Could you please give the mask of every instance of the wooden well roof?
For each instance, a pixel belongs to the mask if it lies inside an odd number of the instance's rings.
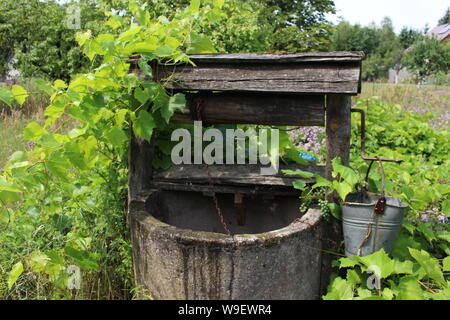
[[[164,82],[167,89],[178,91],[204,91],[208,92],[217,91],[252,92],[281,93],[310,94],[340,94],[355,95],[361,92],[361,63],[365,54],[361,52],[331,52],[327,53],[268,54],[203,54],[191,55],[191,59],[195,66],[189,65],[166,66],[158,65],[155,73],[156,79]]]

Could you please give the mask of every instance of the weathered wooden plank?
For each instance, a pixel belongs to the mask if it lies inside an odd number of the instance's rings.
[[[216,184],[212,187],[208,184],[197,184],[179,183],[159,181],[154,181],[151,183],[152,189],[170,191],[177,191],[200,192],[207,194],[217,193],[232,194],[255,195],[259,195],[263,194],[271,197],[276,196],[287,196],[298,195],[299,191],[291,187],[283,186],[264,186],[252,185],[254,186],[222,185]]]
[[[258,64],[254,63],[242,64],[235,63],[231,64],[221,64],[199,63],[194,67],[190,65],[172,66],[158,66],[157,79],[163,82],[167,89],[183,91],[227,91],[244,92],[248,91],[257,92],[321,94],[329,93],[354,95],[359,93],[360,81],[360,61],[339,63],[335,62],[329,63],[318,62],[298,63],[270,63]]]
[[[327,100],[326,117],[327,155],[326,174],[328,179],[332,179],[332,167],[331,162],[335,157],[340,157],[345,165],[348,165],[349,161],[350,147],[351,125],[351,97],[338,95],[328,95]]]
[[[324,174],[324,167],[313,165],[308,166],[288,165],[284,165],[280,166],[279,173],[273,176],[262,176],[260,171],[262,166],[256,165],[210,165],[207,169],[205,165],[176,165],[167,170],[154,172],[153,180],[157,182],[161,182],[203,184],[209,184],[208,169],[210,173],[213,183],[219,185],[240,185],[281,186],[292,187],[292,183],[300,178],[285,176],[281,171],[287,169],[291,170],[300,169],[315,173]],[[315,179],[302,179],[306,182],[313,183]]]
[[[351,97],[338,95],[327,95],[326,124],[327,144],[326,175],[329,180],[333,179],[332,174],[332,160],[337,157],[340,157],[345,165],[348,165],[349,161],[351,126]],[[322,257],[321,284],[321,291],[325,294],[331,274],[335,271],[332,267],[332,261],[336,257],[326,252],[331,252],[340,247],[343,241],[341,222],[336,219],[332,219],[329,221],[322,221],[321,228],[322,238],[324,239],[322,247],[324,253]],[[327,200],[333,201],[333,195]]]
[[[133,201],[140,199],[140,195],[143,190],[150,188],[150,183],[153,171],[151,163],[152,163],[154,152],[154,140],[150,143],[142,139],[135,137],[132,131],[130,130],[131,137],[129,149],[129,170],[128,183],[129,187],[128,192],[128,198],[129,204]]]
[[[282,95],[250,93],[204,93],[200,94],[187,94],[187,109],[180,113],[175,114],[171,121],[175,123],[192,123],[193,120],[201,120],[210,125],[221,124],[249,124],[270,125],[303,126],[324,126],[325,120],[325,96],[317,95]]]
[[[341,61],[339,62],[348,61],[361,61],[364,57],[364,52],[326,52],[324,53],[288,53],[282,54],[260,53],[247,53],[225,54],[194,54],[190,56],[191,60],[195,63],[252,63],[270,62],[271,63],[302,62],[318,62]]]

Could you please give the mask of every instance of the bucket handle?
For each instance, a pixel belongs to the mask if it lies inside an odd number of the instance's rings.
[[[384,213],[387,202],[385,195],[385,173],[384,168],[382,163],[382,159],[378,158],[377,158],[381,172],[382,177],[381,186],[381,195],[375,206],[374,211],[377,215],[384,214]],[[373,165],[376,160],[372,160],[368,168],[365,179],[367,190],[370,191],[370,185],[368,180],[370,171]]]
[[[381,195],[375,207],[374,212],[379,215],[383,214],[387,203],[385,195],[385,175],[383,167],[382,162],[388,162],[401,163],[404,161],[397,159],[392,159],[376,157],[367,157],[365,151],[366,134],[365,129],[365,121],[366,115],[364,111],[365,110],[353,108],[352,107],[351,112],[355,113],[360,113],[361,117],[361,158],[367,161],[371,161],[366,176],[366,180],[367,190],[370,191],[370,186],[368,182],[369,174],[374,162],[377,161],[381,169],[382,177]]]

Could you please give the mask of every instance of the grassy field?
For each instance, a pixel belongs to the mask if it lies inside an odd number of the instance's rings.
[[[375,96],[379,97],[381,101],[387,103],[400,104],[405,110],[409,110],[429,118],[429,122],[436,128],[441,129],[449,129],[450,113],[450,87],[438,86],[424,86],[419,88],[415,85],[405,85],[401,84],[397,85],[389,84],[364,83],[361,94],[356,99],[364,99]]]
[[[2,115],[0,118],[0,169],[1,169],[8,158],[13,152],[18,151],[23,151],[30,147],[27,143],[22,140],[23,133],[22,135],[23,130],[27,124],[31,121],[41,121],[44,117],[42,111],[38,111],[32,115],[25,115],[17,111],[7,115]]]

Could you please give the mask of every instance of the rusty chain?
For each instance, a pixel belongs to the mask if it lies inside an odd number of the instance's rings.
[[[207,171],[208,177],[208,183],[210,187],[215,207],[215,209],[223,228],[227,235],[231,235],[231,233],[225,221],[224,217],[220,208],[217,196],[214,185],[213,179],[211,174],[210,167],[206,164],[204,164],[205,167]],[[196,110],[197,116],[197,120],[202,121],[202,107],[201,100],[198,100],[197,103]]]

